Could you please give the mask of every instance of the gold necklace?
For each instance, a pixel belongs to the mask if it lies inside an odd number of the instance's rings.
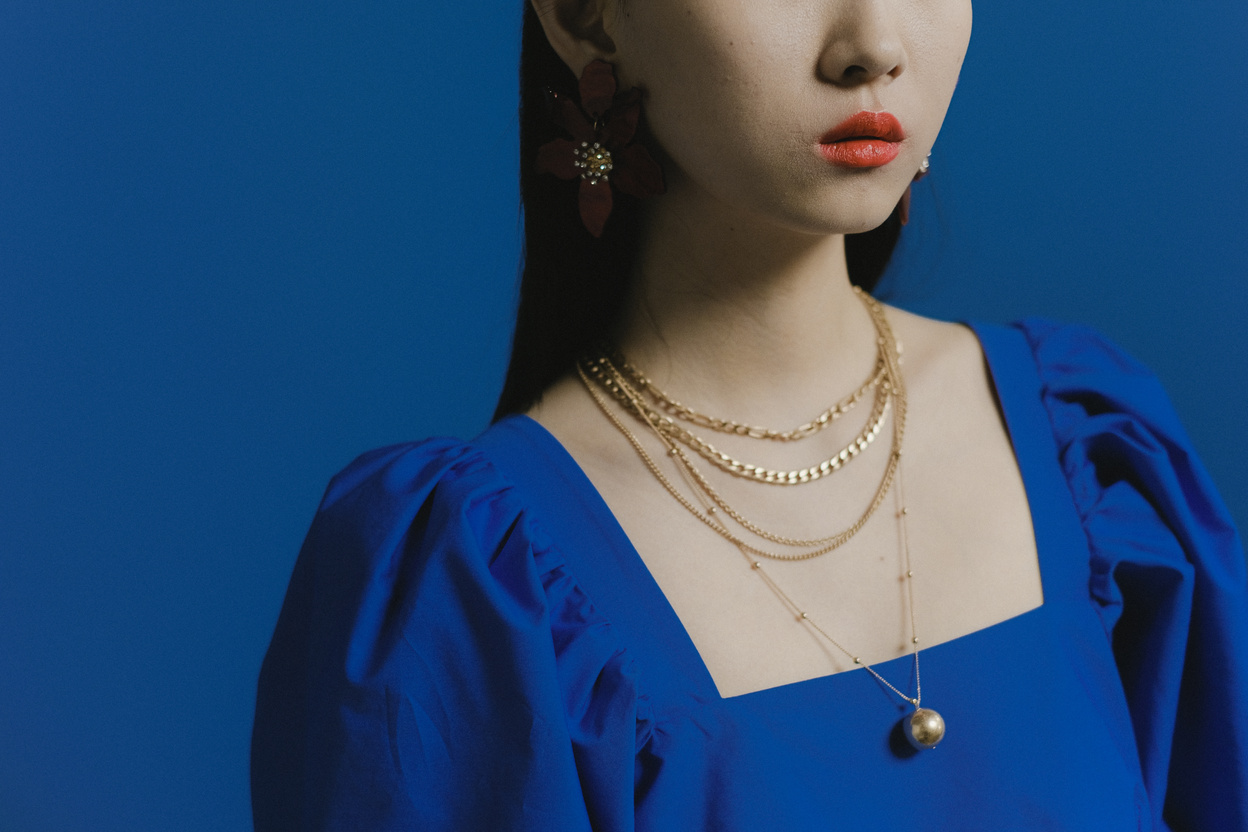
[[[713,531],[749,553],[772,560],[806,560],[826,554],[844,544],[860,530],[882,501],[895,472],[899,455],[896,451],[890,458],[888,469],[875,498],[860,518],[850,527],[833,535],[808,541],[784,538],[791,545],[819,545],[815,550],[799,553],[782,553],[759,548],[743,540],[711,517],[716,513],[713,506],[703,511],[682,494],[661,471],[656,462],[617,416],[611,412],[603,398],[595,389],[583,366],[578,364],[577,369],[583,383],[598,407],[621,433],[625,436],[651,472],[671,495],[691,514]],[[666,443],[668,455],[682,458],[682,470],[691,464],[677,446],[659,432],[659,438]],[[745,521],[737,511],[729,509],[731,517],[752,531],[759,528],[756,524]],[[778,540],[778,536],[756,531],[755,533],[772,540]]]
[[[896,402],[894,406],[893,447],[884,474],[871,502],[853,525],[839,532],[814,539],[798,539],[769,532],[745,518],[718,495],[679,447],[660,430],[634,398],[629,401],[630,410],[658,434],[669,456],[678,458],[683,470],[691,470],[715,505],[703,511],[687,499],[662,472],[650,455],[610,409],[594,388],[584,361],[578,363],[577,370],[582,382],[600,410],[626,437],[654,476],[681,505],[708,528],[751,554],[773,560],[805,560],[827,554],[852,539],[881,505],[895,477],[903,443],[906,403],[904,386],[901,381],[894,336],[880,306],[872,297],[854,289],[870,313],[877,332],[877,345],[885,361],[885,375],[880,384],[885,393],[891,393]],[[764,539],[795,547],[817,547],[804,552],[789,553],[766,550],[749,543],[712,518],[718,507],[742,527]]]
[[[697,486],[714,504],[707,507],[704,522],[709,521],[710,516],[721,510],[740,525],[756,535],[770,541],[793,547],[823,547],[814,552],[798,554],[783,554],[757,549],[732,535],[730,531],[717,524],[707,524],[736,544],[745,547],[754,554],[772,559],[785,560],[808,559],[828,552],[850,539],[865,523],[883,501],[887,486],[882,482],[876,498],[856,523],[847,530],[823,537],[808,539],[794,538],[770,532],[746,518],[726,502],[700,472],[681,448],[669,440],[651,419],[649,413],[641,414],[642,421],[658,433],[666,446],[668,455],[677,460],[684,470],[697,481]],[[639,442],[632,441],[634,447],[653,473],[678,500],[698,516],[699,510],[684,501]],[[587,385],[587,389],[605,415],[628,437],[632,437],[631,433],[622,427],[594,390]],[[582,381],[587,383],[583,369]],[[886,475],[885,480],[892,481]]]
[[[735,544],[752,567],[795,615],[797,621],[809,626],[895,694],[914,706],[915,710],[901,721],[903,732],[912,746],[920,750],[935,747],[944,737],[946,727],[942,716],[932,709],[923,708],[917,632],[907,518],[908,513],[899,472],[906,400],[891,332],[879,306],[855,287],[871,312],[879,333],[879,343],[886,356],[885,370],[894,373],[890,386],[897,401],[893,450],[886,475],[869,510],[854,527],[834,537],[837,541],[819,551],[800,556],[778,556],[757,550],[735,536],[721,523],[713,519],[716,507],[704,504],[705,513],[697,508],[664,475],[631,431],[612,413],[594,387],[581,362],[576,366],[581,380],[599,408],[632,445],[652,473],[683,506],[710,527]],[[857,532],[882,500],[895,475],[897,475],[897,512],[905,557],[906,579],[916,682],[916,697],[909,697],[824,630],[764,571],[762,562],[754,559],[751,554],[787,560],[806,559],[836,548]],[[705,483],[702,500],[715,493],[688,459],[648,416],[645,421],[669,450],[669,455],[677,456],[683,461],[679,469],[697,494]],[[715,494],[711,501],[719,504]]]
[[[870,389],[881,381],[885,370],[882,358],[878,359],[875,372],[860,388],[810,421],[787,431],[779,431],[706,415],[684,405],[668,395],[636,368],[617,354],[608,358],[632,384],[646,391],[659,403],[659,407],[676,418],[714,431],[733,434],[750,438],[787,442],[806,438],[820,431],[850,410]]]
[[[878,373],[868,382],[868,386],[878,381],[874,407],[863,430],[843,449],[817,464],[806,468],[787,471],[775,470],[743,462],[721,451],[702,438],[679,425],[670,417],[647,405],[641,395],[610,358],[604,354],[587,362],[589,374],[619,402],[640,416],[643,410],[647,420],[658,425],[663,432],[690,448],[722,470],[735,476],[769,484],[787,485],[804,484],[834,473],[869,447],[882,429],[888,408],[886,372],[882,361]],[[739,433],[750,438],[774,438],[791,433],[769,432],[773,436]],[[747,431],[765,431],[769,429],[740,426]],[[740,425],[726,420],[713,420],[720,424]],[[857,401],[853,396],[844,401]]]

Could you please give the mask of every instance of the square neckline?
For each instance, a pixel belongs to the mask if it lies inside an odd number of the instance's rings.
[[[680,669],[692,675],[714,701],[725,704],[746,702],[820,686],[840,684],[832,680],[861,678],[864,666],[824,674],[723,697],[691,635],[617,518],[581,466],[561,442],[540,423],[525,414],[513,414],[507,418],[545,446],[592,515],[595,525],[617,552],[624,554],[631,576],[663,620],[657,623],[663,632],[655,637],[678,648]],[[1022,424],[1034,415],[1043,416],[1044,438],[1052,440],[1047,415],[1026,413],[1022,389],[1004,386],[1006,364],[1012,359],[1005,354],[1009,344],[1000,343],[1002,354],[994,356],[988,342],[998,345],[993,333],[1018,336],[1015,346],[1027,351],[1025,367],[1031,370],[1036,394],[1036,408],[1040,408],[1039,393],[1040,381],[1023,334],[1001,326],[963,320],[953,322],[969,329],[975,337],[983,360],[989,370],[993,396],[998,406],[1025,491],[1041,582],[1042,602],[1036,607],[944,642],[921,649],[924,655],[961,649],[969,642],[1004,627],[1019,626],[1044,613],[1055,590],[1053,568],[1056,558],[1049,548],[1058,544],[1041,533],[1041,527],[1054,519],[1046,515],[1054,508],[1037,493],[1043,479],[1042,462],[1025,443]],[[910,653],[870,665],[890,679],[899,663],[912,663],[914,654]],[[1012,380],[1017,388],[1024,387],[1016,375]]]

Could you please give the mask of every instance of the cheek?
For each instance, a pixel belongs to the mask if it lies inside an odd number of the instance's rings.
[[[941,98],[947,103],[955,86],[968,47],[972,26],[972,9],[969,0],[948,0],[938,3],[915,3],[909,27],[912,33],[910,50],[912,74],[916,76],[915,83],[933,94],[945,93]]]
[[[827,40],[827,8],[809,0],[629,0],[634,15],[621,30],[619,71],[622,84],[647,89],[646,114],[654,139],[665,154],[669,185],[686,184],[724,203],[775,217],[786,224],[813,228],[826,221],[834,225],[866,227],[887,217],[909,178],[901,168],[921,162],[921,151],[898,167],[899,174],[869,180],[831,176],[814,149],[817,138],[859,95],[818,80],[816,69]],[[971,27],[970,0],[892,0],[908,53],[909,69],[883,89],[880,103],[914,126],[915,146],[934,142],[956,83]]]
[[[728,198],[751,182],[772,180],[786,168],[791,171],[794,154],[809,153],[809,139],[793,126],[810,119],[794,92],[809,85],[809,69],[817,52],[810,23],[795,15],[778,16],[762,2],[713,2],[692,15],[690,5],[661,0],[666,9],[655,8],[623,53],[636,57],[621,69],[647,90],[646,112],[652,133],[678,171],[719,196]]]

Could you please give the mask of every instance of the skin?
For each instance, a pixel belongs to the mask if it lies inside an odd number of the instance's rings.
[[[954,90],[972,26],[969,0],[602,0],[534,0],[553,47],[576,74],[597,57],[614,63],[622,88],[642,87],[653,149],[664,165],[669,193],[647,202],[638,261],[617,342],[631,361],[674,397],[704,412],[779,429],[800,425],[862,384],[874,366],[876,332],[848,280],[843,235],[872,229],[888,217],[935,140]],[[909,405],[903,468],[918,635],[927,647],[991,626],[1043,603],[1031,518],[1022,481],[979,344],[968,328],[886,308],[902,347]],[[599,490],[680,619],[724,697],[852,669],[854,664],[791,615],[733,547],[700,524],[669,496],[572,375],[555,384],[529,413],[563,443]],[[898,521],[892,499],[851,542],[830,554],[804,562],[767,564],[768,574],[828,632],[871,664],[908,653],[910,626]],[[883,475],[890,424],[879,444],[832,477],[799,488],[763,487],[700,465],[723,497],[765,528],[799,536],[821,536],[854,522]],[[848,169],[831,166],[817,152],[823,133],[860,110],[887,110],[899,118],[907,135],[897,160],[879,169]],[[715,434],[707,436],[727,453],[776,468],[804,467],[841,449],[861,427],[865,405],[815,437],[784,445]],[[675,481],[676,470],[646,427],[612,405]]]

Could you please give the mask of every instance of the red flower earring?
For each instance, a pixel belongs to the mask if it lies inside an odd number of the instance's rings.
[[[898,204],[897,210],[899,215],[900,224],[904,226],[908,224],[909,218],[911,198],[911,187],[909,184]],[[912,182],[918,182],[928,174],[930,170],[930,152],[922,162],[918,172],[913,177]]]
[[[594,237],[600,237],[613,206],[611,184],[623,193],[638,197],[660,195],[666,191],[661,169],[643,145],[633,143],[641,110],[641,93],[636,87],[618,95],[613,66],[604,60],[595,60],[586,67],[579,81],[580,106],[563,95],[551,92],[553,120],[573,138],[556,139],[538,148],[537,169],[566,180],[579,179],[579,212],[585,226]]]

